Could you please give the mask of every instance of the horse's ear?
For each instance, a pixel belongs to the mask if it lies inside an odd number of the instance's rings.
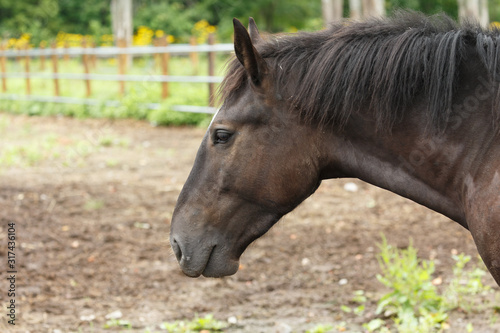
[[[250,35],[240,21],[236,19],[233,19],[234,31],[234,44],[236,57],[244,67],[249,75],[253,84],[256,86],[260,86],[263,78],[267,71],[267,67],[265,62],[253,45]]]
[[[250,37],[252,41],[253,45],[257,45],[264,42],[264,41],[260,35],[260,34],[254,19],[251,16],[249,19],[249,24],[248,29]]]

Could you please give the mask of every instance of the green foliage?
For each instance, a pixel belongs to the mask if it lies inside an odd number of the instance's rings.
[[[352,303],[356,305],[353,307],[345,305],[341,305],[341,310],[344,312],[349,313],[353,313],[357,315],[362,315],[365,309],[365,304],[367,300],[367,298],[365,295],[363,290],[358,290],[354,292],[354,295],[351,300],[351,304]]]
[[[196,22],[204,18],[205,18],[201,12],[200,14],[197,6],[190,6],[182,1],[167,1],[163,2],[153,1],[138,1],[134,18],[134,26],[136,29],[140,26],[146,26],[154,30],[161,30],[165,31],[169,34],[174,36],[184,42],[188,42],[188,38],[191,34],[191,30]]]
[[[437,0],[439,1],[431,0],[390,0],[386,2],[386,9],[388,13],[398,9],[408,9],[416,11],[420,11],[427,14],[431,15],[443,12],[452,17],[456,19],[458,18],[458,4],[456,0]]]
[[[485,272],[482,268],[476,267],[469,271],[464,270],[471,257],[461,254],[452,258],[457,262],[453,270],[454,276],[441,294],[432,282],[434,270],[434,261],[420,260],[417,255],[417,251],[411,244],[406,250],[399,250],[388,244],[384,236],[380,245],[380,253],[378,259],[382,274],[377,276],[378,280],[391,290],[379,300],[376,314],[392,317],[397,331],[402,333],[419,332],[425,333],[432,332],[440,332],[444,330],[449,311],[459,306],[463,308],[467,304],[466,297],[488,290],[480,281]],[[378,318],[364,325],[369,332],[377,331],[381,332],[388,331],[382,319]]]
[[[393,314],[408,316],[408,313],[415,313],[417,317],[421,313],[432,312],[436,312],[439,308],[443,298],[436,293],[436,288],[432,283],[431,277],[434,272],[434,262],[418,259],[416,249],[411,245],[405,250],[401,251],[387,244],[385,237],[379,247],[381,251],[378,259],[382,274],[377,276],[378,280],[387,287],[393,290],[380,299],[378,307],[376,311],[379,314],[383,312],[387,314]]]
[[[262,30],[270,32],[319,29],[323,26],[320,1],[296,0],[265,0],[243,1],[221,0],[171,0],[167,1],[149,0],[134,0],[134,30],[141,26],[147,26],[155,30],[162,30],[176,37],[178,41],[186,42],[195,23],[203,19],[218,27],[219,39],[230,41],[232,30],[232,18],[237,17],[246,21],[249,16],[253,16]],[[32,42],[37,44],[42,40],[54,39],[59,31],[97,36],[111,33],[110,1],[98,0],[77,1],[71,0],[0,0],[0,38],[17,37],[24,33],[32,34]],[[458,16],[457,0],[389,0],[385,2],[387,13],[403,8],[420,11],[429,14],[444,12],[454,18]],[[500,0],[488,0],[491,21],[500,21]],[[348,15],[349,2],[344,0],[344,15]]]
[[[305,333],[324,333],[333,332],[334,328],[332,325],[328,324],[319,324],[317,325],[311,329],[306,331]]]
[[[472,257],[461,254],[452,256],[456,263],[453,269],[454,276],[444,294],[446,304],[448,308],[456,308],[460,307],[468,312],[472,306],[471,302],[468,300],[467,296],[478,294],[489,290],[489,286],[484,286],[482,279],[486,273],[486,271],[480,267],[476,267],[469,271],[465,271],[465,267],[470,261]]]

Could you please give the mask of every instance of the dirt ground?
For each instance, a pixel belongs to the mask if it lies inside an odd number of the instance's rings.
[[[9,277],[4,268],[0,280],[1,332],[162,332],[161,323],[213,314],[217,320],[232,322],[225,332],[302,332],[321,323],[331,323],[338,332],[362,332],[361,324],[375,318],[376,300],[387,291],[375,277],[379,272],[376,256],[382,232],[390,243],[404,249],[411,237],[420,257],[436,261],[436,276],[447,282],[452,274],[453,259],[450,254],[463,252],[475,257],[477,253],[470,234],[459,225],[440,215],[393,194],[356,180],[325,181],[314,195],[281,221],[266,235],[252,244],[242,256],[241,269],[236,275],[222,279],[188,278],[182,274],[168,243],[169,225],[175,202],[190,169],[204,130],[196,128],[158,128],[137,121],[83,120],[63,118],[39,118],[0,114],[0,156],[10,156],[12,162],[0,161],[0,258],[2,267],[7,267],[8,223],[15,222],[15,284],[16,326],[7,324]],[[467,332],[466,325],[471,322],[475,332],[500,332],[499,316],[494,310],[498,289],[489,275],[483,280],[496,291],[485,296],[477,295],[478,309],[452,312],[449,332]],[[368,298],[365,312],[360,316],[342,311],[341,305],[349,305],[355,290],[363,290]],[[122,313],[116,316],[130,323],[132,328],[104,328],[108,315]],[[359,187],[355,192],[345,190],[344,185],[350,181]]]

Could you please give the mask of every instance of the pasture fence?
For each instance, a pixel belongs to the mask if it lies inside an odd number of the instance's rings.
[[[92,98],[92,81],[115,81],[118,85],[119,95],[124,96],[126,92],[126,82],[157,82],[161,84],[161,99],[170,97],[169,82],[185,83],[208,84],[209,99],[206,106],[178,105],[172,106],[172,110],[184,112],[211,113],[215,112],[214,103],[215,84],[222,82],[222,77],[215,75],[215,66],[216,53],[228,53],[234,50],[233,44],[216,44],[214,34],[208,36],[208,44],[196,44],[196,38],[191,38],[189,44],[169,44],[166,38],[157,38],[151,46],[136,46],[126,47],[124,41],[118,41],[116,46],[96,47],[94,43],[83,40],[80,47],[69,47],[67,44],[62,48],[53,43],[48,48],[44,43],[37,48],[31,48],[7,49],[4,45],[0,45],[0,73],[1,87],[0,100],[30,101],[94,105],[104,102]],[[207,75],[170,75],[169,69],[171,56],[188,56],[195,74],[199,73],[199,53],[206,53],[208,62]],[[127,73],[127,57],[137,57],[152,56],[161,74],[150,74],[144,75]],[[85,83],[85,98],[79,98],[68,96],[61,96],[60,85],[60,80],[79,80]],[[31,81],[35,78],[53,82],[53,96],[38,96],[32,94]],[[82,69],[80,73],[59,73],[59,67],[60,58],[65,61],[75,57],[81,58]],[[97,58],[115,58],[117,62],[117,74],[103,74],[97,73]],[[25,94],[7,94],[8,79],[24,79]],[[24,63],[24,71],[8,71],[8,64],[15,61]],[[31,64],[32,58],[39,58],[39,71],[34,71]],[[120,105],[119,100],[108,100],[103,103],[109,106]],[[150,109],[157,109],[160,103],[147,103],[146,107]],[[46,61],[52,62],[51,72],[47,73],[46,68]]]

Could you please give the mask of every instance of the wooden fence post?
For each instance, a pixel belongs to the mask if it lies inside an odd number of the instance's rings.
[[[87,77],[84,79],[86,88],[86,96],[89,97],[91,96],[91,83],[89,77],[88,79],[89,71],[89,55],[88,55],[86,50],[87,46],[87,41],[84,39],[82,42],[82,46],[83,50],[82,59],[84,70],[84,72]]]
[[[193,70],[192,74],[194,75],[198,75],[199,66],[199,62],[198,53],[196,52],[190,52],[190,58],[192,65]],[[196,46],[197,44],[196,38],[195,36],[191,36],[190,39],[190,45],[192,46]]]
[[[162,75],[165,75],[164,76],[168,75],[169,70],[169,66],[170,54],[166,52],[160,54],[161,59],[161,63]],[[168,97],[169,95],[169,89],[168,82],[162,82],[162,98],[164,99]],[[168,46],[168,42],[166,37],[162,37],[161,39],[160,37],[160,46]]]
[[[4,51],[6,51],[6,46],[2,45],[0,45],[0,72],[3,74],[2,79],[2,91],[5,92],[7,91],[7,86],[5,74],[6,74],[6,57]]]
[[[96,70],[97,66],[97,56],[94,52],[90,57],[91,57],[91,66],[94,71]],[[96,44],[97,43],[93,42],[91,44],[92,49],[94,49],[96,48]]]
[[[57,48],[57,43],[53,42],[51,46],[53,52],[54,52],[51,57],[52,61],[52,64],[53,72],[56,76],[58,74],[58,56],[56,52]],[[57,77],[55,77],[54,80],[54,93],[56,97],[60,96],[59,83],[59,81]]]
[[[126,65],[127,60],[127,56],[128,55],[122,53],[118,54],[118,70],[120,75],[125,75],[126,73],[126,69],[127,63]],[[122,80],[119,81],[120,93],[123,97],[125,93],[125,82]],[[126,41],[127,40],[121,39],[117,41],[117,44],[119,48],[125,48],[126,46]]]
[[[29,46],[27,43],[24,48],[24,51],[26,51],[25,60],[25,64],[26,84],[26,95],[31,95],[31,91],[30,72],[30,57],[28,54]]]
[[[44,71],[45,69],[45,54],[42,52],[44,52],[46,43],[43,40],[41,43],[40,41],[39,47],[41,52],[40,57],[40,71]]]
[[[64,61],[67,63],[69,60],[70,59],[69,54],[69,48],[70,46],[68,41],[65,41],[64,43],[64,47],[65,51],[63,57]]]
[[[215,76],[215,52],[211,51],[209,52],[208,53],[208,75],[211,77]],[[209,83],[209,106],[214,106],[215,104],[215,84],[213,83]],[[208,35],[208,44],[210,45],[214,45],[215,43],[215,35],[212,33]]]
[[[21,56],[19,55],[19,51],[21,48],[22,47],[18,45],[14,47],[14,49],[16,53],[16,62],[20,64],[21,62]]]

